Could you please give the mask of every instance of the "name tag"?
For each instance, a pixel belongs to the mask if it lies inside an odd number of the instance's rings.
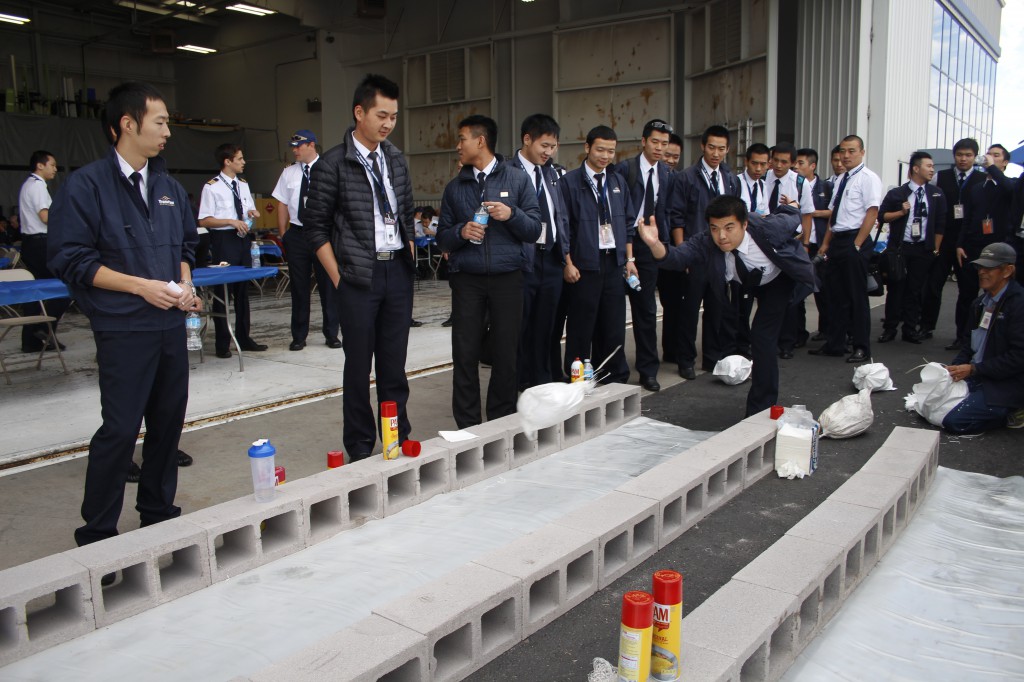
[[[501,191],[499,195],[501,198],[505,198],[509,197],[509,192],[507,191]]]
[[[610,223],[605,223],[600,225],[600,240],[601,244],[606,244],[610,243],[613,239],[612,226]]]
[[[994,231],[993,228],[993,222],[991,218],[987,218],[982,221],[982,233],[985,235],[992,235]]]
[[[985,311],[983,315],[979,324],[979,328],[987,330],[989,329],[992,317],[992,313],[989,311]]]
[[[397,242],[397,234],[396,219],[392,216],[384,216],[383,220],[385,228],[385,239],[388,245],[395,245]]]
[[[910,235],[913,240],[917,240],[921,239],[922,233],[922,222],[920,218],[912,220],[911,226],[911,230]]]
[[[964,218],[964,208],[962,204],[955,204],[953,207],[953,215],[954,219],[961,220]]]

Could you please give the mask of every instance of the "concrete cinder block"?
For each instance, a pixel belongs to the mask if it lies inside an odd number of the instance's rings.
[[[827,499],[788,531],[787,535],[817,542],[835,545],[841,549],[845,558],[843,588],[845,598],[871,569],[878,560],[882,513],[880,510]]]
[[[709,473],[707,469],[686,460],[684,453],[651,469],[617,488],[618,492],[656,500],[659,505],[660,522],[659,549],[673,541],[705,516]]]
[[[540,428],[532,436],[521,430],[516,431],[513,436],[510,464],[511,468],[519,467],[560,451],[562,440],[562,430],[563,424],[560,422],[550,426]]]
[[[596,386],[589,396],[585,397],[580,410],[584,415],[584,441],[617,427],[641,414],[641,392],[638,386],[614,383]]]
[[[598,560],[599,578],[598,587],[603,588],[657,551],[660,532],[659,501],[614,491],[556,520],[555,524],[588,533],[596,534],[599,538],[599,553]]]
[[[775,423],[770,421],[766,422],[741,422],[707,439],[694,448],[693,456],[703,455],[714,461],[731,461],[738,456],[742,456],[744,460],[742,481],[727,481],[727,498],[731,497],[736,483],[744,487],[752,484],[774,469],[774,443],[776,435]]]
[[[708,477],[705,502],[705,515],[713,512],[741,492],[744,486],[746,461],[746,451],[737,443],[732,443],[727,440],[720,439],[710,443],[706,442],[699,443],[682,454],[680,458],[688,467],[706,470]]]
[[[682,661],[680,682],[732,682],[739,679],[739,665],[736,659],[724,655],[697,645],[687,639],[685,630],[682,637],[681,654]]]
[[[938,450],[940,432],[933,430],[904,427],[896,426],[881,447],[929,453]]]
[[[475,439],[451,443],[450,467],[453,471],[451,475],[451,490],[458,490],[509,470],[513,435],[512,430],[507,424],[499,420],[474,426],[466,430],[474,435]]]
[[[363,525],[366,521],[383,518],[383,474],[373,466],[375,457],[352,464],[322,472],[295,482],[295,486],[304,485],[308,488],[290,490],[291,483],[284,485],[282,490],[301,498],[308,539],[306,544],[314,544],[345,530]]]
[[[508,574],[522,581],[523,637],[529,636],[595,593],[598,581],[598,536],[594,534],[550,524],[478,559],[474,563]]]
[[[310,680],[345,680],[351,682],[375,682],[381,679],[401,681],[429,680],[429,655],[426,636],[377,615],[372,615],[359,622],[318,642],[312,646],[249,677],[250,682],[280,682],[293,679]]]
[[[908,479],[865,472],[858,472],[829,496],[830,500],[877,509],[882,512],[881,533],[879,548],[879,556],[889,549],[897,532],[902,529],[907,520],[908,513],[910,481]]]
[[[439,682],[460,679],[489,662],[513,646],[522,638],[521,604],[522,584],[520,580],[501,572],[470,563],[374,611],[378,615],[426,636],[431,657],[430,666],[431,679]]]
[[[0,666],[6,665],[22,658],[92,631],[96,628],[92,598],[92,588],[89,576],[89,569],[65,554],[58,554],[0,571]]]
[[[421,454],[416,457],[401,456],[394,460],[386,460],[380,455],[359,462],[361,473],[372,472],[380,474],[382,482],[382,513],[384,517],[392,515],[402,510],[420,503],[434,496],[451,490],[451,482],[449,472],[451,453],[450,444],[438,437],[421,443]]]
[[[906,450],[883,446],[864,464],[860,471],[908,479],[916,479],[927,468],[930,456],[929,452]]]
[[[68,551],[67,555],[89,569],[97,628],[105,626],[211,585],[210,557],[206,530],[190,522],[187,517],[179,517]],[[120,570],[117,582],[105,587],[101,585],[102,576]]]

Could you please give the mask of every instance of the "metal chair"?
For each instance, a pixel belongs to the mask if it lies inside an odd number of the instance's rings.
[[[12,329],[35,324],[45,324],[48,332],[47,337],[48,342],[52,342],[62,366],[64,374],[69,373],[52,325],[58,320],[46,314],[45,303],[41,299],[39,303],[42,310],[42,315],[22,315],[12,306],[0,305],[0,314],[5,315],[0,320],[0,344]],[[30,281],[36,279],[29,271],[21,269],[0,270],[0,282],[23,281]],[[4,375],[7,385],[12,384],[8,371],[8,364],[15,365],[32,362],[31,358],[23,360],[7,361],[4,353],[0,351],[0,368]],[[47,352],[48,343],[44,343],[35,362],[37,371],[41,369],[41,364]]]

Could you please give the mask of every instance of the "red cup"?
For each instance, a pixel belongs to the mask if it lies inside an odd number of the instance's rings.
[[[784,412],[785,408],[783,406],[773,405],[770,409],[770,417],[772,420],[776,420],[781,417]]]
[[[286,472],[285,467],[281,466],[275,466],[275,473],[276,485],[280,485],[286,482]]]
[[[407,440],[402,443],[401,449],[403,454],[410,457],[417,457],[421,452],[421,442],[414,440]]]
[[[343,466],[344,462],[344,455],[343,451],[332,451],[327,453],[327,461],[329,469],[337,468]]]

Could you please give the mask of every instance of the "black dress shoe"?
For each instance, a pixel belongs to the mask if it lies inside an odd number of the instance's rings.
[[[816,348],[808,349],[808,354],[817,356],[840,357],[846,354],[843,352],[838,352],[829,350],[827,344]]]
[[[301,341],[293,340],[289,346],[289,351],[300,351],[304,349],[305,345],[305,341]]]
[[[949,351],[960,350],[962,346],[960,340],[954,340],[951,344],[945,346],[945,350]]]
[[[652,392],[656,392],[660,391],[660,385],[655,377],[642,377],[640,383],[643,388],[647,390]]]
[[[324,344],[333,349],[337,349],[342,347],[342,342],[337,337],[326,340]]]
[[[826,341],[827,339],[826,335],[819,331],[812,335],[809,340],[816,342]]]
[[[868,357],[864,349],[858,348],[846,359],[846,363],[859,363],[867,361]]]
[[[788,350],[780,350],[778,354],[778,358],[786,360],[793,359],[794,355],[792,351]]]
[[[933,330],[925,330],[918,333],[918,338],[922,341],[927,340],[931,340],[933,337]]]
[[[419,327],[423,326],[423,322],[413,319],[412,318],[410,325],[410,327]]]
[[[896,332],[893,330],[886,330],[878,337],[877,342],[880,343],[887,343],[893,341],[896,337]]]
[[[803,333],[797,340],[794,345],[794,348],[797,349],[805,347],[810,337],[807,333]]]
[[[50,351],[54,351],[58,346],[62,352],[66,350],[66,346],[58,341],[55,345],[48,333],[41,331],[35,331],[32,336],[37,339],[40,345],[45,344],[45,350]],[[38,348],[37,346],[36,352],[38,352]]]
[[[219,358],[226,359],[232,357],[232,352],[229,350],[217,350],[215,355]]]
[[[265,344],[258,343],[251,339],[248,339],[240,344],[240,348],[245,351],[253,352],[257,352],[266,351],[269,347]]]
[[[921,337],[917,334],[913,332],[904,332],[901,337],[904,342],[920,345],[922,342]]]
[[[449,318],[442,322],[441,326],[444,327],[450,327],[454,324],[450,316]]]
[[[694,367],[691,363],[687,365],[680,365],[678,371],[679,377],[689,380],[696,380],[696,375]]]
[[[127,479],[127,482],[132,483],[138,483],[141,478],[141,469],[138,464],[137,465],[133,459],[131,463]]]
[[[194,461],[192,457],[183,451],[179,449],[177,451],[177,467],[187,467],[192,465]]]

